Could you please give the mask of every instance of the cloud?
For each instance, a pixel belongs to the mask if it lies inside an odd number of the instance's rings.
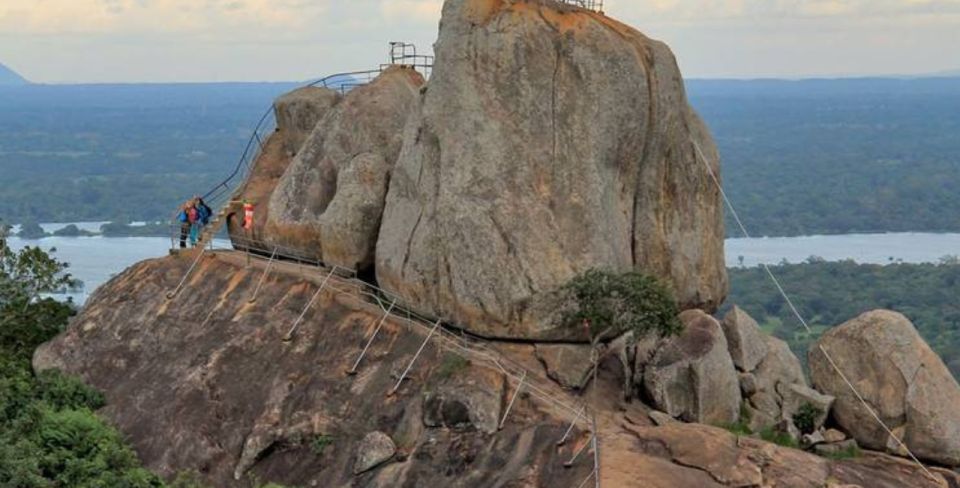
[[[0,29],[5,32],[54,35],[73,34],[99,35],[156,33],[179,34],[190,33],[242,31],[246,29],[306,29],[311,20],[323,16],[328,2],[304,0],[32,0],[0,2]]]
[[[429,22],[435,22],[439,20],[443,2],[442,0],[381,0],[381,11],[383,16],[388,19],[409,20],[426,23]]]

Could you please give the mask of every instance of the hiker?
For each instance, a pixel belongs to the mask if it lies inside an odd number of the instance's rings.
[[[177,216],[177,220],[180,224],[180,236],[179,245],[180,249],[185,249],[187,238],[191,231],[191,225],[189,219],[189,210],[191,203],[188,201],[181,205],[180,210]]]
[[[196,247],[199,235],[200,225],[200,213],[197,207],[197,200],[191,200],[188,205],[187,212],[189,227],[189,235],[191,247]]]
[[[202,227],[208,225],[212,216],[212,210],[204,201],[202,197],[198,196],[195,199],[197,203],[197,207],[200,215],[200,223]]]

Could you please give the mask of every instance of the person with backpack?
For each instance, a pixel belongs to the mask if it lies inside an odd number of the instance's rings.
[[[201,226],[205,226],[209,224],[212,216],[212,210],[204,201],[202,197],[198,196],[196,198],[199,214]]]
[[[190,202],[185,202],[180,208],[180,210],[177,216],[177,220],[180,224],[180,234],[179,245],[180,249],[185,249],[188,236],[191,231],[191,226],[189,220],[189,214],[188,210],[190,207]]]
[[[189,202],[189,206],[187,209],[187,215],[189,227],[189,235],[191,247],[196,247],[199,238],[200,222],[200,213],[197,207],[197,200],[193,200]]]

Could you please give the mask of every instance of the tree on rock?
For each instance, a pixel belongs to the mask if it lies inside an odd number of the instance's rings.
[[[654,331],[662,336],[675,335],[681,331],[682,327],[678,318],[679,313],[674,296],[670,289],[656,277],[638,272],[616,273],[604,270],[593,269],[575,278],[562,288],[571,302],[568,309],[563,315],[563,322],[570,327],[577,327],[586,322],[590,324],[590,334],[592,338],[613,336],[632,331],[638,339]]]

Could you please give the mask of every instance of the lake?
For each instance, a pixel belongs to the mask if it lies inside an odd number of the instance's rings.
[[[727,267],[740,266],[739,257],[743,256],[743,265],[776,264],[784,260],[797,264],[812,256],[821,257],[829,261],[852,260],[863,264],[918,263],[936,262],[945,255],[960,255],[960,234],[900,233],[883,234],[860,234],[774,238],[730,239],[726,241]],[[113,276],[138,261],[167,255],[170,244],[169,238],[141,237],[107,238],[101,237],[50,237],[38,240],[25,240],[14,237],[9,239],[10,246],[17,250],[26,245],[57,249],[56,257],[71,264],[70,272],[86,284],[83,292],[69,295],[78,303],[83,303],[94,290]],[[89,224],[80,228],[99,228]]]

